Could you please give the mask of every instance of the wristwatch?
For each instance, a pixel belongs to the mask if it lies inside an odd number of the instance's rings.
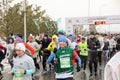
[[[26,70],[25,69],[24,74],[26,74]]]

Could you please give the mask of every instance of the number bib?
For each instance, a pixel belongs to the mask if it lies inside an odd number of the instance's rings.
[[[86,51],[82,50],[81,53],[86,53]]]
[[[70,66],[70,58],[60,58],[60,67],[63,68],[69,68]]]
[[[23,74],[19,73],[16,73],[14,74],[15,78],[23,78]]]

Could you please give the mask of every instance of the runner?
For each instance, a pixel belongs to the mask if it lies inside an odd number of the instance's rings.
[[[104,45],[103,49],[104,61],[105,66],[108,61],[109,59],[108,56],[109,58],[108,52],[109,54],[109,47],[110,45],[107,37],[104,37]]]
[[[98,58],[99,64],[99,68],[102,69],[102,58],[101,60],[102,56],[102,52],[104,45],[104,41],[100,34],[98,33],[96,33],[95,37],[99,40],[100,44],[100,48],[96,51],[98,51]]]
[[[42,47],[41,46],[42,58],[42,65],[43,69],[41,73],[44,74],[46,73],[47,69],[46,65],[46,61],[48,58],[50,54],[50,51],[46,50],[46,49],[50,43],[51,42],[50,39],[49,39],[47,34],[46,33],[41,41]]]
[[[58,32],[58,37],[63,36],[65,36],[65,34],[64,30],[60,29],[61,30],[58,30],[57,34]],[[67,41],[67,45],[70,47],[71,46],[71,42],[66,36]],[[57,48],[59,48],[59,41],[57,39]]]
[[[109,53],[110,58],[115,54],[115,50],[117,42],[116,42],[114,37],[110,37],[109,41],[110,47],[110,55]]]
[[[116,47],[117,51],[120,51],[120,36],[117,41]]]
[[[28,39],[28,44],[35,50],[35,54],[32,56],[35,64],[36,69],[40,69],[40,67],[38,63],[37,62],[37,58],[39,54],[39,51],[40,47],[36,41],[35,41],[33,36],[29,36]]]
[[[60,36],[58,39],[60,47],[56,50],[56,48],[54,51],[50,56],[47,61],[48,65],[55,56],[56,63],[56,67],[55,72],[56,70],[56,77],[55,75],[56,80],[73,80],[74,67],[73,69],[74,66],[73,65],[76,60],[77,60],[79,64],[79,69],[81,66],[81,61],[79,57],[75,51],[72,50],[74,49],[69,48],[67,45],[67,40],[65,36]]]
[[[4,67],[1,63],[4,58],[5,58],[6,52],[6,47],[4,47],[4,46],[0,44],[0,66],[2,71]]]
[[[81,41],[82,36],[80,35],[78,35],[77,38],[76,43],[78,44],[82,42],[82,39]]]
[[[69,35],[68,38],[71,42],[69,43],[71,43],[70,48],[75,49],[76,49],[78,45],[75,41],[75,39],[73,35]]]
[[[57,46],[56,38],[57,40],[58,36],[57,35],[53,35],[52,37],[52,41],[50,43],[47,48],[48,52],[49,50],[51,54]],[[51,62],[51,64],[49,64],[49,69],[50,67],[49,72],[52,72],[52,66],[54,66],[54,58]],[[50,56],[50,55],[49,54],[49,56]]]
[[[98,39],[96,39],[93,32],[91,32],[90,35],[90,37],[87,41],[89,52],[89,65],[90,73],[90,77],[94,76],[93,75],[93,68],[92,64],[94,64],[94,68],[95,76],[97,76],[97,69],[98,63],[98,59],[97,54],[98,56],[97,49],[101,48],[100,47],[100,44]]]
[[[8,58],[10,55],[10,53],[11,55],[14,48],[14,39],[13,38],[9,38],[7,48],[6,57]]]
[[[84,72],[83,70],[84,73],[86,69],[87,60],[88,56],[88,46],[86,40],[85,42],[85,38],[82,38],[82,42],[78,44],[78,49],[79,47],[80,53],[79,54],[82,61],[83,68]]]
[[[11,51],[12,51],[8,58],[9,64],[10,62],[11,67],[13,67],[13,56],[17,56],[14,54],[14,49],[17,43],[23,43],[24,44],[26,48],[26,53],[25,51],[26,54],[31,56],[34,55],[35,51],[30,45],[25,42],[22,42],[22,39],[19,37],[17,37],[14,42],[14,44],[13,49],[11,46]]]
[[[13,75],[13,80],[19,80],[17,79],[22,80],[32,80],[32,75],[35,71],[35,67],[33,59],[29,56],[25,54],[25,49],[26,51],[25,45],[22,43],[17,43],[15,47],[15,54],[18,56],[14,57],[13,62],[14,66],[13,66],[11,71],[7,73],[10,75]]]
[[[120,52],[117,52],[108,62],[105,67],[104,72],[104,80],[120,80]]]

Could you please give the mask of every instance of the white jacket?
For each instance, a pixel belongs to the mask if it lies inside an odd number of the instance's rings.
[[[106,65],[105,67],[104,74],[104,80],[120,80],[120,52],[119,52],[115,54]]]

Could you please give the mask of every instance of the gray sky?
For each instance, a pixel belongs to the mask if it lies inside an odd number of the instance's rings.
[[[45,9],[47,14],[54,19],[56,19],[60,17],[62,18],[62,26],[65,26],[64,19],[67,17],[87,17],[88,15],[88,2],[90,1],[89,14],[89,16],[101,16],[116,15],[120,15],[120,0],[27,0],[29,1],[29,4],[33,4],[37,5],[36,4],[41,6],[43,10],[44,9]],[[110,25],[111,29],[108,30],[117,31],[119,31],[120,33],[119,29],[120,31],[120,27],[117,26],[120,26],[120,25]],[[16,3],[22,1],[24,0],[14,0],[13,3]],[[100,28],[102,29],[106,29],[107,31],[109,26],[108,25],[107,26]],[[118,28],[117,29],[115,28],[114,27],[114,26]]]

